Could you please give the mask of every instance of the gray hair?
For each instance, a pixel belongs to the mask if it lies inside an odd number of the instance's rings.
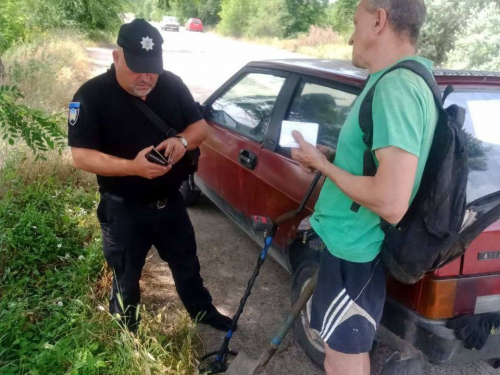
[[[372,13],[379,9],[384,9],[387,14],[389,23],[398,35],[406,35],[410,40],[412,44],[416,44],[419,36],[419,34],[426,17],[426,6],[424,0],[367,0],[368,10]]]

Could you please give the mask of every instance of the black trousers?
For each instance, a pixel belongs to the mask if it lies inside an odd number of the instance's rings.
[[[169,199],[164,208],[129,203],[118,197],[104,194],[101,198],[97,211],[97,215],[101,226],[105,259],[114,272],[113,285],[110,300],[109,309],[111,314],[120,314],[129,328],[136,328],[138,317],[137,307],[140,302],[140,291],[139,282],[147,254],[151,247],[155,246],[162,260],[166,261],[171,269],[177,292],[189,314],[194,317],[199,313],[211,308],[212,299],[208,291],[204,286],[201,276],[194,230],[182,198],[180,194]]]

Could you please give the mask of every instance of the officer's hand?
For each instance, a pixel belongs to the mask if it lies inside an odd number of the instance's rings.
[[[186,150],[180,139],[175,137],[171,137],[162,142],[161,144],[156,147],[158,151],[164,150],[164,155],[167,161],[170,155],[170,162],[173,164],[177,163],[185,154]]]
[[[142,177],[148,179],[153,179],[161,176],[169,172],[172,167],[171,165],[163,166],[150,162],[146,159],[146,155],[153,149],[153,146],[150,146],[139,152],[136,157],[132,162],[131,171],[133,175]]]

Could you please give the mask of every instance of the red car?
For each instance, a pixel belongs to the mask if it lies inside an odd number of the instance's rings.
[[[203,25],[201,20],[197,18],[191,18],[186,22],[185,27],[187,31],[196,31],[203,32]]]
[[[209,136],[202,146],[199,170],[192,180],[183,186],[184,195],[192,205],[200,194],[198,188],[261,245],[263,239],[251,229],[250,215],[256,214],[274,218],[297,207],[313,176],[303,171],[278,144],[282,120],[319,123],[318,143],[335,147],[343,124],[363,86],[368,72],[354,68],[348,61],[305,60],[283,60],[249,63],[211,96],[203,105],[204,116],[209,124]],[[401,350],[419,350],[430,363],[445,365],[500,358],[500,333],[490,336],[485,347],[479,351],[467,350],[453,332],[445,326],[448,319],[461,315],[500,312],[500,223],[498,215],[488,216],[500,203],[500,129],[498,125],[500,114],[500,73],[435,70],[435,76],[442,90],[451,83],[456,89],[447,99],[445,106],[455,103],[467,109],[466,130],[470,134],[469,151],[470,172],[468,188],[468,207],[477,215],[478,221],[487,218],[492,224],[476,238],[463,256],[428,274],[415,285],[404,285],[392,279],[388,280],[388,296],[381,325],[379,341]],[[304,217],[310,215],[321,188],[321,182],[308,205],[308,212],[279,228],[271,253],[277,261],[293,274],[292,299],[296,298],[317,267],[320,252],[308,245],[308,238],[298,237],[298,225]],[[324,355],[322,340],[309,328],[308,309],[304,309],[302,317],[296,324],[296,333],[304,349],[315,363],[322,367]]]

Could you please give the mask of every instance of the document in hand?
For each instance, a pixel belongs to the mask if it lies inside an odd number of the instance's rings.
[[[292,131],[295,130],[301,133],[305,140],[307,142],[315,146],[317,145],[318,130],[319,126],[318,123],[298,122],[286,120],[282,122],[281,133],[279,144],[282,147],[299,148],[299,146],[292,136]]]

